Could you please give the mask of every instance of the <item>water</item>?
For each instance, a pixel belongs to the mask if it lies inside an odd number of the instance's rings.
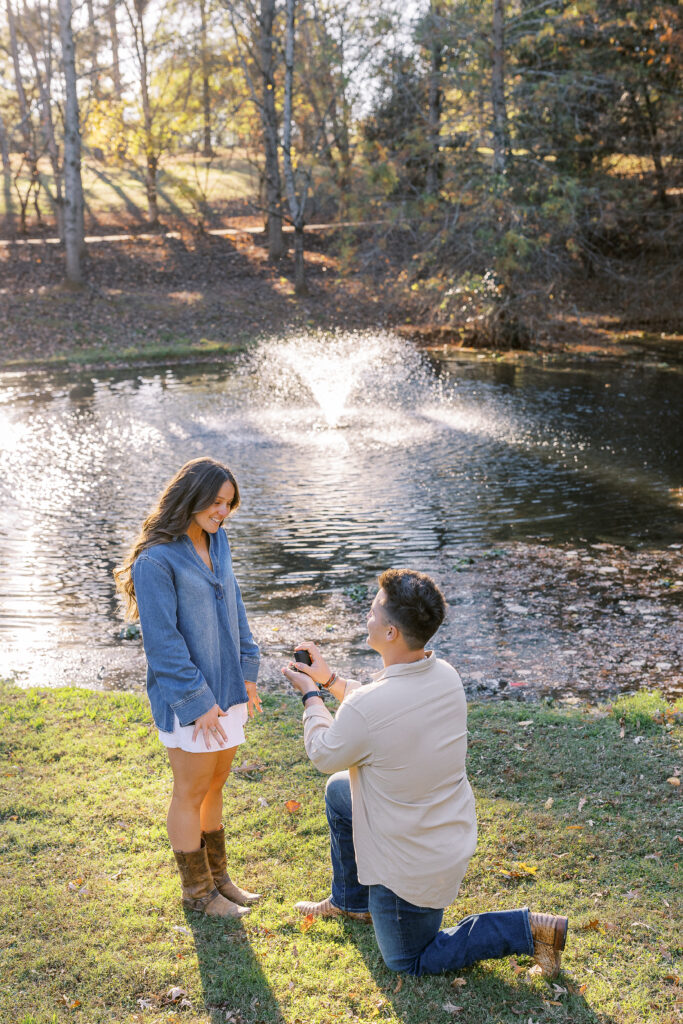
[[[248,358],[222,366],[62,377],[31,374],[0,375],[0,673],[46,684],[68,681],[128,685],[142,674],[139,647],[119,638],[122,624],[110,574],[163,484],[185,460],[207,453],[228,462],[238,477],[244,503],[229,525],[236,569],[251,618],[272,628],[270,617],[371,580],[387,564],[420,566],[434,553],[533,537],[577,543],[597,539],[659,547],[676,542],[681,533],[683,378],[676,373],[644,368],[562,368],[481,360],[425,360],[411,345],[387,334],[305,336],[266,344]]]

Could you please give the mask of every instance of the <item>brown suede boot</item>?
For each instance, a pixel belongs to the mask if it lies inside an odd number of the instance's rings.
[[[544,976],[551,978],[557,977],[560,969],[561,951],[565,948],[568,925],[568,921],[566,917],[547,914],[529,913],[530,927],[534,944],[534,960],[541,968]]]
[[[214,884],[209,867],[204,839],[199,850],[187,852],[173,851],[177,862],[182,884],[182,900],[184,908],[219,917],[240,917],[249,913],[249,909],[240,907],[219,893]]]
[[[202,837],[206,844],[207,855],[209,866],[214,883],[220,894],[226,898],[241,906],[248,906],[261,898],[261,894],[249,892],[232,882],[227,870],[226,858],[225,835],[222,825],[220,829],[210,832],[202,832]]]

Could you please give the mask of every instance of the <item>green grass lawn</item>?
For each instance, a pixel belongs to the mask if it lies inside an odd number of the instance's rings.
[[[316,921],[306,930],[292,908],[297,899],[327,896],[330,876],[323,802],[324,778],[310,765],[303,750],[299,700],[271,695],[235,761],[256,767],[233,775],[227,784],[225,819],[233,878],[264,893],[262,902],[244,921],[223,923],[184,913],[164,825],[171,775],[143,697],[68,689],[24,691],[3,683],[0,687],[0,919],[0,1020],[17,1024],[128,1022],[206,1022],[314,1024],[330,1021],[495,1024],[670,1022],[681,1020],[681,854],[680,787],[671,782],[682,765],[680,721],[659,714],[657,702],[626,702],[614,713],[510,703],[471,706],[469,772],[478,801],[480,842],[457,902],[446,912],[447,925],[469,913],[524,905],[570,915],[570,930],[563,973],[554,985],[527,973],[529,958],[485,962],[456,976],[399,980],[382,964],[370,927],[343,921]]]

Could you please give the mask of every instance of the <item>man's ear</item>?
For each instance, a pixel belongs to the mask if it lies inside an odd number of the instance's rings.
[[[397,640],[400,634],[397,628],[392,624],[388,624],[386,636],[388,641],[393,641]]]

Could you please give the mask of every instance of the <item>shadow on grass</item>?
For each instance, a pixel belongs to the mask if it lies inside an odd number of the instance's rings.
[[[193,936],[205,1007],[212,1024],[225,1024],[226,1020],[238,1022],[246,1020],[267,1024],[279,1024],[284,1020],[279,1005],[263,973],[240,920],[228,921],[207,918],[192,912],[185,912],[185,918]]]
[[[526,973],[527,958],[504,957],[501,961],[517,975],[510,981],[493,969],[494,961],[481,961],[472,967],[437,975],[410,976],[390,971],[383,962],[372,929],[368,929],[367,936],[358,942],[358,948],[378,988],[383,991],[396,1016],[408,1024],[435,1024],[442,1021],[461,1020],[471,1024],[490,1024],[494,1021],[514,1020],[539,1022],[551,1020],[548,1014],[561,1007],[564,1019],[576,1024],[614,1024],[614,1018],[594,1011],[562,972],[554,982],[529,978]]]

